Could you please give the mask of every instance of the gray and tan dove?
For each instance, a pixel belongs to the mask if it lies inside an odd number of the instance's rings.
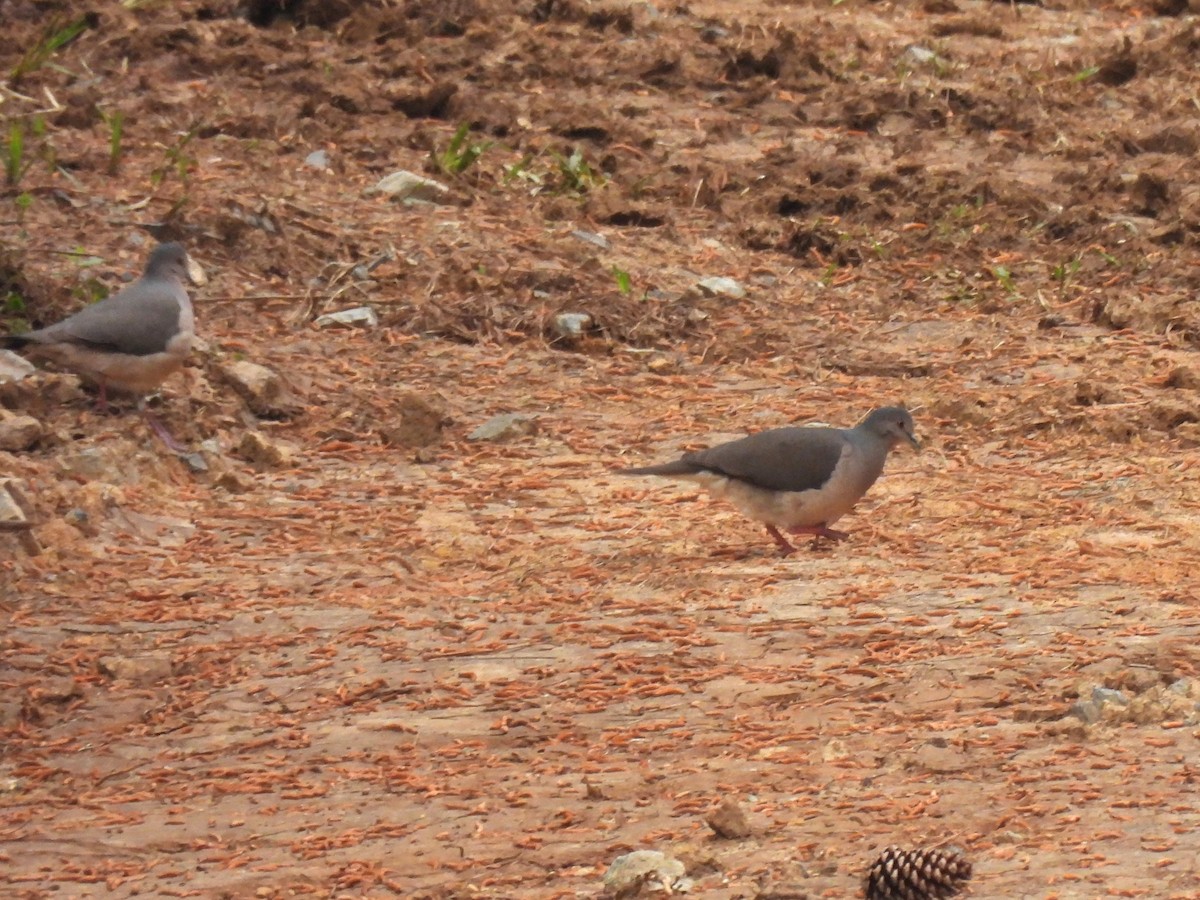
[[[678,460],[658,465],[618,470],[621,474],[658,476],[696,482],[707,488],[713,496],[731,501],[744,515],[762,523],[785,556],[795,549],[782,532],[843,540],[847,534],[829,527],[850,511],[882,473],[889,451],[904,441],[919,449],[910,413],[902,407],[882,407],[871,412],[855,428],[787,427],[765,431],[683,456]]]
[[[21,350],[31,357],[47,359],[96,383],[99,387],[98,409],[106,409],[108,389],[143,395],[157,389],[165,379],[182,367],[194,339],[194,313],[184,284],[188,278],[187,253],[179,243],[162,243],[153,250],[141,277],[119,292],[89,306],[56,324],[24,334],[0,337],[0,348]],[[144,406],[144,397],[139,396],[139,409],[151,427],[170,449],[180,452],[185,450]]]

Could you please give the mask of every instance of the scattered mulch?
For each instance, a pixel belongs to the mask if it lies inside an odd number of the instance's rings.
[[[0,474],[26,486],[41,556],[0,532],[0,882],[11,897],[572,897],[597,895],[608,863],[633,848],[659,849],[685,861],[703,897],[851,895],[883,846],[963,846],[979,896],[1195,896],[1193,808],[1178,799],[1195,722],[1169,701],[1197,677],[1194,565],[1200,495],[1190,477],[1200,421],[1195,355],[1200,202],[1189,176],[1200,136],[1189,120],[1198,24],[1145,4],[795,3],[449,2],[97,4],[74,39],[37,65],[32,54],[82,13],[50,0],[1,0],[0,74],[25,70],[0,93],[0,142],[24,133],[21,176],[4,188],[0,267],[0,328],[47,322],[136,274],[153,240],[183,239],[210,279],[193,291],[205,345],[155,408],[179,438],[219,449],[207,474],[167,457],[134,415],[99,416],[71,383],[48,376],[0,396],[44,421],[48,436],[30,453],[0,455]],[[611,470],[764,427],[815,420],[847,424],[882,402],[906,402],[928,449],[900,455],[845,525],[848,543],[779,560],[758,527],[689,488],[620,478]],[[259,417],[220,374],[242,359],[278,372],[288,403]],[[444,203],[407,205],[363,192],[399,168],[445,183]],[[1134,712],[1088,725],[1069,710],[1099,687],[1122,691]],[[530,416],[538,427],[503,443],[467,440],[475,427],[504,412]],[[375,329],[320,329],[320,314],[368,304],[380,317]],[[725,799],[750,823],[716,842],[706,821]],[[480,158],[458,175],[445,169],[460,124]],[[592,317],[578,338],[554,330],[560,312]],[[697,286],[718,275],[738,281],[741,299]],[[277,448],[248,462],[234,448]]]

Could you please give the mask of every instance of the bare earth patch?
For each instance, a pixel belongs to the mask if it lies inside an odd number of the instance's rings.
[[[100,417],[70,379],[51,374],[0,385],[0,406],[39,419],[46,433],[30,450],[0,452],[0,477],[16,479],[32,507],[37,556],[17,532],[0,532],[0,884],[5,897],[599,897],[608,864],[631,849],[658,849],[685,862],[695,897],[850,897],[883,846],[961,846],[974,865],[971,896],[995,898],[1200,897],[1194,762],[1200,729],[1197,582],[1200,435],[1195,70],[1200,35],[1184,4],[763,2],[418,2],[97,4],[86,18],[69,2],[0,0],[3,154],[13,161],[0,247],[0,329],[50,322],[138,268],[154,238],[183,240],[210,280],[193,291],[204,346],[155,409],[210,465],[198,474],[164,451],[134,415]],[[894,454],[884,477],[844,524],[849,542],[780,559],[759,527],[692,490],[611,471],[765,427],[818,420],[848,426],[875,405],[912,408],[926,451]],[[400,168],[443,183],[437,204],[405,204],[367,190]],[[271,368],[287,386],[266,405],[237,393],[230,368],[245,360]],[[749,836],[718,838],[705,821],[727,800],[746,814]],[[505,441],[470,440],[476,427],[510,412],[525,418]],[[319,315],[365,305],[378,326],[318,327]],[[480,158],[457,174],[447,152],[461,123]],[[36,51],[76,22],[80,33],[43,60]],[[560,312],[589,317],[579,335],[562,330]],[[732,278],[745,294],[701,287],[704,278]]]

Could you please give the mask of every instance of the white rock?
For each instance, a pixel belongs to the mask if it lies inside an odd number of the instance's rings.
[[[581,337],[587,329],[591,327],[593,320],[591,315],[583,313],[558,313],[552,320],[552,329],[559,337],[573,339]]]
[[[608,249],[609,245],[609,241],[604,236],[597,233],[577,229],[570,232],[571,236],[583,241],[590,243],[602,249]]]
[[[244,434],[235,451],[239,456],[248,461],[270,467],[289,467],[294,461],[297,454],[297,448],[288,442],[273,440],[259,432],[249,431]]]
[[[735,279],[724,277],[710,277],[699,280],[698,285],[703,291],[712,295],[724,295],[739,299],[746,296],[746,289]]]
[[[448,187],[435,181],[405,170],[400,170],[386,176],[373,186],[364,191],[365,196],[382,194],[397,200],[411,200],[438,203],[445,201],[450,192]]]
[[[279,375],[269,368],[247,360],[237,360],[220,366],[218,370],[223,380],[230,385],[256,415],[271,415],[278,409],[284,396],[284,385]]]
[[[189,280],[194,284],[198,286],[205,286],[208,282],[208,278],[205,270],[189,253],[186,260],[186,267]]]
[[[0,381],[19,381],[35,371],[36,367],[14,352],[6,350],[0,350]]]
[[[537,430],[537,420],[535,416],[518,413],[509,413],[495,416],[472,431],[467,439],[473,441],[503,441],[533,433]]]
[[[686,869],[682,862],[659,851],[639,850],[617,857],[610,865],[603,878],[605,889],[615,896],[630,896],[643,884],[650,888],[660,884],[659,890],[665,893],[683,892],[687,888]]]
[[[43,435],[44,429],[40,421],[28,415],[17,415],[0,410],[0,451],[22,451],[30,449]]]
[[[0,530],[14,530],[27,528],[31,527],[31,508],[20,485],[13,479],[0,480]]]
[[[339,326],[348,327],[360,326],[365,327],[376,327],[379,323],[377,315],[371,307],[364,306],[339,311],[322,315],[315,320],[315,324],[319,327]]]

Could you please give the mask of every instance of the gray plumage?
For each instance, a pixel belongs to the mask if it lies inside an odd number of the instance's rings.
[[[0,337],[0,348],[24,350],[29,356],[44,358],[99,384],[98,409],[107,410],[107,390],[111,388],[143,395],[158,388],[170,375],[182,368],[194,340],[194,312],[184,284],[188,276],[186,251],[179,243],[162,243],[153,250],[141,277],[117,293],[87,307],[60,322],[25,334]],[[145,410],[144,400],[139,398],[139,407],[151,428],[173,451],[186,452],[157,419]]]
[[[187,277],[187,255],[179,243],[164,243],[154,249],[141,277],[121,291],[87,307],[60,322],[26,334],[0,337],[0,345],[7,349],[24,349],[32,356],[48,359],[99,383],[102,387],[144,393],[156,389],[168,376],[181,367],[190,350],[194,334],[194,313],[183,282]]]
[[[849,511],[881,475],[890,449],[905,441],[918,448],[911,415],[902,407],[884,407],[873,411],[854,428],[788,427],[769,430],[684,456],[664,464],[619,470],[622,474],[659,476],[698,482],[715,496],[729,500],[750,518],[761,521],[784,553],[795,550],[780,531],[839,540],[847,536],[829,527]]]

